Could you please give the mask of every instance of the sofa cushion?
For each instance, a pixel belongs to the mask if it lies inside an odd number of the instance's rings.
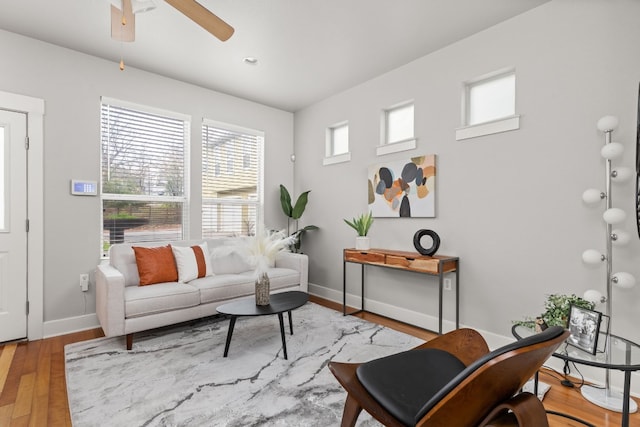
[[[255,283],[256,277],[254,272],[246,272],[239,274],[217,274],[213,276],[193,280],[188,284],[199,289],[201,302],[203,304],[231,299],[243,296],[253,295],[255,292]],[[270,281],[270,290],[275,290],[300,284],[300,275],[298,271],[285,268],[271,268],[267,271]]]
[[[166,282],[173,282],[178,280],[178,273],[173,253],[171,247],[169,245],[157,247],[142,247],[132,246],[134,252],[140,280],[140,286]]]
[[[242,273],[253,270],[253,268],[246,257],[241,254],[239,250],[234,249],[231,247],[221,247],[212,250],[210,256],[212,269],[214,274],[233,274]]]
[[[171,246],[175,260],[178,272],[178,281],[185,283],[194,279],[212,275],[213,274],[210,262],[207,244],[205,243],[198,245],[189,247]]]
[[[188,284],[173,282],[156,284],[154,286],[138,287],[129,286],[125,288],[125,318],[137,317],[200,305],[200,295],[198,289]]]

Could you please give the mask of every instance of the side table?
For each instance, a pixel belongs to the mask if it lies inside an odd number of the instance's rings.
[[[618,370],[624,372],[624,387],[622,395],[622,427],[629,427],[629,414],[637,411],[637,404],[630,397],[631,373],[640,370],[640,346],[632,341],[614,335],[610,335],[610,359],[607,361],[604,353],[597,353],[594,355],[570,346],[566,343],[560,346],[553,354],[553,356],[568,362],[608,369]],[[535,333],[531,328],[519,325],[512,326],[512,333],[516,339],[521,339]],[[600,332],[602,342],[606,339],[606,332]],[[612,396],[612,399],[620,399],[620,397]]]
[[[444,273],[455,272],[455,286],[456,328],[459,329],[459,258],[441,255],[425,256],[412,252],[379,249],[359,250],[350,248],[343,251],[343,315],[347,315],[346,308],[346,263],[361,264],[361,309],[350,314],[365,311],[364,302],[365,272],[365,265],[389,268],[414,272],[438,277],[439,295],[439,320],[438,333],[442,335],[443,311],[443,289]]]

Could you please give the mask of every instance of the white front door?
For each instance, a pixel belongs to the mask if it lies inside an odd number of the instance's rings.
[[[27,183],[26,114],[0,110],[0,342],[19,339],[27,337]]]

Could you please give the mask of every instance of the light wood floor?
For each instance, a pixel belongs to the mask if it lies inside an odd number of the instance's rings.
[[[6,344],[0,347],[0,427],[29,426],[71,426],[67,400],[64,366],[64,346],[70,343],[87,340],[103,336],[101,329],[96,329],[37,341]],[[544,400],[544,406],[549,410],[570,414],[600,427],[619,426],[621,422],[620,414],[605,410],[585,401],[577,388],[568,388],[560,385],[561,376],[549,370],[542,370],[540,379],[552,386]],[[419,328],[369,313],[362,313],[357,316],[426,340],[433,338],[434,334]],[[581,426],[582,424],[550,414],[549,419],[551,427],[564,426]],[[310,300],[340,311],[341,305],[313,297]],[[640,426],[640,412],[631,415],[630,426]]]

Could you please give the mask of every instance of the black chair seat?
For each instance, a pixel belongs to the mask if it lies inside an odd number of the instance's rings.
[[[405,425],[410,426],[415,425],[417,417],[427,402],[455,377],[467,367],[453,355],[445,351],[437,349],[421,349],[408,351],[368,362],[359,366],[356,372],[359,380],[371,395],[386,409]]]

